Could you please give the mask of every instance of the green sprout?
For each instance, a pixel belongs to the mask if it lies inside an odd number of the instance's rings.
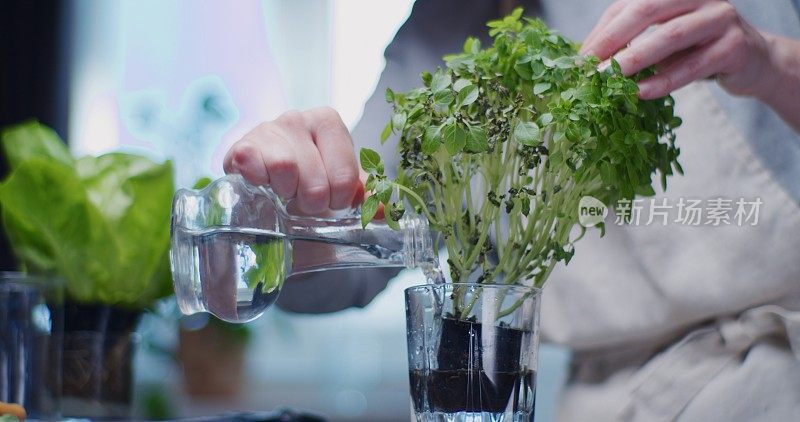
[[[574,254],[574,244],[586,231],[578,222],[578,203],[583,196],[591,195],[610,206],[622,199],[653,195],[652,178],[658,172],[663,188],[673,170],[681,174],[674,132],[682,121],[674,115],[674,100],[669,96],[649,101],[639,100],[637,81],[654,74],[651,68],[628,79],[615,61],[606,70],[598,70],[599,59],[578,55],[578,45],[548,29],[542,21],[521,17],[521,8],[507,17],[488,23],[494,45],[482,49],[478,39],[467,38],[462,53],[445,57],[446,68],[422,74],[423,86],[404,93],[386,90],[386,100],[393,104],[393,116],[381,135],[382,142],[395,138],[400,156],[399,175],[393,180],[386,176],[381,158],[375,151],[364,149],[360,151],[361,166],[369,175],[366,187],[371,194],[362,208],[362,221],[366,226],[383,203],[388,224],[396,225],[407,204],[426,217],[447,249],[452,281],[467,281],[474,273],[482,283],[520,283],[542,287],[558,261],[567,264]]]

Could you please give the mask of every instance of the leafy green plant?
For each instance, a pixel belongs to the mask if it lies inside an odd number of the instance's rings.
[[[64,144],[53,131],[34,120],[5,129],[2,134],[2,144],[11,172],[0,186],[3,222],[20,263],[28,273],[57,275],[65,279],[67,296],[76,301],[118,305],[136,308],[149,306],[154,300],[172,294],[168,259],[170,203],[174,192],[171,163],[157,164],[144,157],[123,153],[112,153],[94,157],[90,156],[74,159]]]
[[[653,195],[652,178],[657,172],[665,189],[667,176],[681,171],[673,130],[682,123],[673,113],[673,99],[669,96],[651,101],[639,101],[636,81],[653,73],[651,69],[627,79],[614,61],[607,70],[598,70],[598,58],[577,55],[578,45],[549,30],[542,21],[523,18],[519,8],[506,18],[488,23],[494,44],[483,50],[478,39],[467,38],[462,53],[445,57],[446,68],[422,74],[423,86],[404,93],[386,90],[386,100],[393,104],[393,116],[381,135],[382,143],[396,133],[401,161],[398,176],[393,180],[387,177],[380,155],[366,148],[359,153],[362,167],[369,175],[366,188],[372,193],[362,208],[362,223],[368,223],[384,203],[386,220],[395,226],[407,203],[426,216],[448,251],[452,280],[466,282],[473,273],[480,273],[478,281],[513,283],[525,279],[541,287],[558,262],[568,263],[574,252],[574,242],[586,232],[578,223],[578,203],[583,196],[590,195],[611,206],[618,200],[639,195]]]

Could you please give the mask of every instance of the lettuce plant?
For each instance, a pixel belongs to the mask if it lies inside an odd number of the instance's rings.
[[[400,156],[399,175],[394,181],[386,176],[380,155],[366,148],[360,152],[361,166],[369,175],[367,188],[372,194],[362,207],[362,222],[369,222],[383,203],[387,220],[394,225],[403,214],[407,203],[425,215],[447,249],[452,281],[467,281],[475,273],[481,282],[524,282],[541,287],[558,262],[568,263],[574,252],[574,242],[586,232],[578,223],[578,203],[583,196],[593,196],[609,206],[637,195],[653,195],[652,178],[658,173],[665,189],[667,176],[681,171],[673,130],[682,123],[673,112],[673,99],[669,96],[650,101],[639,100],[636,81],[653,73],[650,69],[628,79],[614,61],[606,70],[598,70],[598,58],[577,55],[578,45],[548,29],[542,21],[522,18],[520,8],[506,18],[488,23],[494,45],[482,49],[478,39],[467,38],[462,53],[445,57],[446,68],[422,74],[422,87],[403,93],[386,90],[386,100],[393,104],[393,116],[381,135],[381,142],[395,138]]]
[[[73,158],[64,144],[52,130],[36,122],[28,122],[3,130],[2,144],[11,172],[0,186],[0,200],[3,221],[14,250],[24,270],[36,274],[56,275],[64,279],[67,296],[76,301],[141,308],[150,306],[154,300],[172,294],[168,257],[170,205],[174,189],[172,167],[169,162],[158,164],[144,157],[125,153],[112,153],[94,157]]]

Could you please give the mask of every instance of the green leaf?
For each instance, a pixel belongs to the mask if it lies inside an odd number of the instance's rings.
[[[530,208],[531,204],[530,197],[526,196],[520,200],[521,207],[521,211],[523,215],[528,216],[530,213]]]
[[[6,128],[2,132],[2,144],[9,167],[13,169],[29,158],[39,156],[47,157],[56,162],[71,166],[74,161],[67,147],[54,131],[34,120],[23,123]]]
[[[361,218],[362,228],[365,228],[372,220],[376,214],[379,207],[380,202],[378,198],[374,195],[367,198],[363,204],[361,208]]]
[[[84,186],[89,199],[114,229],[114,235],[118,237],[122,256],[116,272],[121,278],[115,283],[119,293],[128,292],[133,298],[148,287],[169,285],[171,281],[169,277],[151,281],[161,264],[161,258],[168,253],[169,241],[170,202],[174,189],[172,179],[172,167],[170,163],[157,164],[144,157],[123,153],[112,153],[96,157],[83,157],[76,162],[76,170]]]
[[[465,79],[461,78],[463,79],[459,79],[453,84],[453,88],[456,92],[460,92],[463,88],[473,84],[467,79]]]
[[[557,58],[554,63],[556,68],[563,69],[567,69],[571,68],[575,66],[575,62],[573,58],[571,57],[566,56],[562,56],[562,57]]]
[[[469,130],[466,141],[465,150],[472,153],[477,153],[484,152],[488,149],[488,145],[487,134],[482,128],[478,127],[471,127]]]
[[[601,222],[596,225],[595,224],[595,228],[600,230],[600,236],[601,238],[605,236],[606,229],[605,227],[605,223],[603,222]]]
[[[76,161],[75,170],[83,183],[89,198],[92,202],[104,215],[113,220],[117,220],[129,209],[133,202],[130,187],[125,185],[134,177],[139,177],[151,171],[165,171],[161,166],[144,157],[118,153],[112,153],[97,157],[87,156]],[[171,173],[171,169],[166,170]]]
[[[481,42],[479,39],[472,37],[468,37],[465,42],[463,50],[465,54],[466,53],[475,54],[479,52],[481,47]]]
[[[386,125],[382,131],[380,137],[381,144],[385,143],[385,142],[391,135],[393,127],[393,122],[389,121]]]
[[[394,92],[389,88],[387,86],[385,93],[385,98],[386,102],[390,103],[394,102],[395,98]]]
[[[472,45],[475,40],[473,37],[467,37],[464,44],[463,48],[463,52],[466,53],[471,53],[472,51]]]
[[[614,74],[619,75],[623,75],[622,70],[617,60],[612,57],[611,60],[611,67],[610,67]]]
[[[528,81],[532,80],[534,76],[532,68],[530,61],[520,61],[515,64],[514,69],[519,76],[524,80]]]
[[[434,94],[434,103],[436,107],[442,108],[446,108],[454,101],[455,97],[452,92],[453,91],[448,90],[444,90]]]
[[[423,82],[426,87],[430,87],[432,81],[432,77],[431,73],[427,71],[423,71],[421,74],[421,78]]]
[[[118,298],[113,286],[123,274],[117,274],[120,261],[121,249],[111,227],[100,212],[90,201],[74,169],[69,166],[46,157],[32,157],[21,162],[0,187],[0,197],[6,229],[17,256],[29,272],[40,274],[57,274],[65,279],[67,292],[71,298],[83,301],[115,302]]]
[[[386,204],[390,202],[394,186],[391,181],[385,179],[381,179],[376,182],[374,191],[374,195],[382,202]]]
[[[399,224],[398,220],[394,219],[391,212],[386,212],[385,210],[384,215],[384,220],[387,224],[388,226],[394,230],[399,231],[401,228]]]
[[[29,272],[61,275],[66,281],[67,293],[73,300],[138,307],[150,306],[153,300],[171,293],[168,258],[170,205],[173,192],[171,163],[158,164],[137,155],[116,153],[74,160],[64,145],[50,129],[33,122],[14,127],[3,132],[3,145],[14,169],[0,188],[4,222],[20,261]]]
[[[439,70],[433,76],[431,83],[431,91],[435,94],[439,92],[443,91],[449,88],[452,82],[451,77],[449,73]]]
[[[447,126],[443,129],[443,136],[445,147],[451,155],[460,152],[464,149],[466,142],[466,131],[456,123],[454,123]]]
[[[650,197],[654,196],[657,194],[656,193],[652,186],[652,185],[647,184],[649,185],[642,185],[637,187],[635,192],[637,196]]]
[[[536,61],[532,62],[531,61],[532,75],[533,80],[538,80],[544,77],[548,70],[544,65],[542,61]]]
[[[477,100],[479,92],[477,86],[473,85],[468,85],[461,90],[458,95],[458,102],[463,106],[467,106],[471,104]]]
[[[535,95],[539,95],[545,92],[551,88],[552,84],[550,83],[544,82],[546,83],[537,83],[534,87],[533,91]]]
[[[408,115],[407,121],[409,120],[413,121],[414,120],[421,115],[425,110],[425,106],[422,104],[418,104],[412,109],[410,111]]]
[[[406,112],[399,112],[393,114],[392,121],[392,126],[393,130],[399,133],[403,131],[407,118]]]
[[[428,126],[423,137],[422,144],[422,152],[427,155],[431,155],[437,152],[441,144],[441,126]]]
[[[377,182],[378,178],[373,174],[369,174],[366,181],[365,186],[365,190],[369,192],[369,191],[373,191]]]
[[[539,126],[532,122],[519,122],[515,127],[513,134],[514,139],[521,144],[531,146],[536,146],[541,143]]]
[[[360,163],[363,170],[368,173],[375,174],[383,174],[384,167],[381,161],[380,155],[375,151],[371,149],[367,148],[362,148],[359,155],[360,157]]]

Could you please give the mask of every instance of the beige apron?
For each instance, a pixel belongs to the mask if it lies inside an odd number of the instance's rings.
[[[595,233],[577,244],[574,261],[553,274],[543,297],[542,325],[546,339],[571,346],[575,351],[571,379],[559,403],[559,421],[769,421],[800,420],[800,261],[800,207],[775,181],[725,115],[703,81],[675,93],[677,114],[685,120],[677,136],[686,175],[670,178],[668,193],[659,192],[655,205],[672,205],[666,226],[659,215],[648,225],[649,212],[643,211],[639,226],[615,226],[612,214],[607,220],[607,235],[602,239]],[[733,221],[740,198],[748,203],[760,202],[755,226],[752,215],[740,225],[735,221],[713,225],[722,207]],[[701,199],[701,226],[675,223],[677,204]]]

